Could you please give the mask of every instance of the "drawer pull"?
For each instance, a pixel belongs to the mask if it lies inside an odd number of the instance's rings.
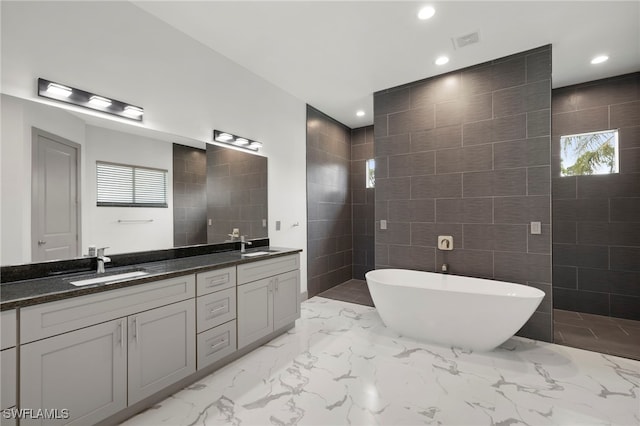
[[[214,314],[220,311],[228,309],[226,305],[222,305],[214,309],[211,309],[210,312],[212,314]]]
[[[219,277],[210,280],[207,286],[205,287],[209,288],[224,284],[225,283],[229,281],[229,279],[227,275]]]
[[[213,345],[211,345],[211,349],[214,349],[218,347],[227,343],[227,340],[225,339],[223,339],[217,343]],[[215,352],[214,350],[213,352]]]

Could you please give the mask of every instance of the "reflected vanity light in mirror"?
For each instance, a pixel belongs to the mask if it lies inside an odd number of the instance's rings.
[[[220,142],[229,145],[242,148],[247,149],[254,151],[258,151],[262,147],[262,143],[258,141],[251,140],[246,138],[217,130],[214,130],[213,141]]]
[[[50,81],[39,77],[38,82],[38,95],[42,97],[74,105],[136,121],[142,121],[144,112],[143,108],[92,93]]]

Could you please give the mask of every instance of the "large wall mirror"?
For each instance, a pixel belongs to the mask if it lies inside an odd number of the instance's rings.
[[[71,258],[86,255],[90,246],[109,247],[107,253],[116,254],[237,240],[238,235],[250,239],[267,237],[267,157],[152,130],[143,127],[30,100],[1,95],[2,133],[2,225],[0,262],[2,266]]]

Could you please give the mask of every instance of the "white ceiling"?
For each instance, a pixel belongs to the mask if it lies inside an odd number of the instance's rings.
[[[352,128],[373,123],[373,96],[374,92],[548,44],[553,44],[553,87],[559,87],[640,70],[640,1],[608,1],[508,1],[496,2],[474,1],[414,2],[398,1],[260,1],[256,2],[240,1],[134,1],[137,6],[307,103],[312,105]],[[455,50],[451,38],[479,30],[480,43]],[[419,21],[416,16],[419,9],[428,4],[435,6],[436,14],[431,20]],[[590,65],[590,59],[599,54],[608,54],[610,60],[600,65]],[[442,53],[452,58],[448,64],[436,67],[433,60]],[[355,117],[359,108],[366,112],[365,117]]]

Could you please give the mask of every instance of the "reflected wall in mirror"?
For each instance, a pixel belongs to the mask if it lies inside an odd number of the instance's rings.
[[[207,144],[206,150],[174,144],[173,151],[174,231],[174,245],[178,246],[218,242],[237,241],[241,235],[251,239],[267,237],[267,159],[247,152]]]
[[[206,155],[207,159],[207,214],[211,222],[207,229],[208,241],[229,240],[233,235],[234,230],[250,239],[267,237],[267,158],[237,150],[229,149],[214,145],[207,145]]]
[[[34,129],[69,142],[79,147],[77,200],[74,201],[79,223],[77,234],[78,246],[74,256],[86,255],[89,246],[109,247],[107,254],[119,254],[197,244],[226,242],[235,227],[250,238],[267,237],[267,227],[258,227],[267,216],[266,192],[267,182],[267,159],[261,156],[206,144],[204,142],[152,130],[139,126],[37,101],[26,100],[2,94],[1,101],[2,131],[1,135],[2,189],[1,241],[0,264],[4,266],[59,259],[61,250],[49,250],[49,257],[39,258],[32,246],[54,245],[48,236],[39,235],[32,223],[33,213],[42,213],[43,207],[32,194],[35,183],[33,163],[37,158],[33,149]],[[96,192],[96,161],[168,170],[167,208],[141,207],[98,207]],[[246,175],[259,175],[261,188],[256,187]],[[216,200],[228,200],[228,208],[223,211]],[[178,171],[179,147],[182,147],[183,160]],[[64,224],[65,220],[58,215],[54,223]],[[221,173],[228,169],[228,176],[209,174]],[[54,203],[52,213],[61,211]],[[208,207],[207,198],[213,200]]]

